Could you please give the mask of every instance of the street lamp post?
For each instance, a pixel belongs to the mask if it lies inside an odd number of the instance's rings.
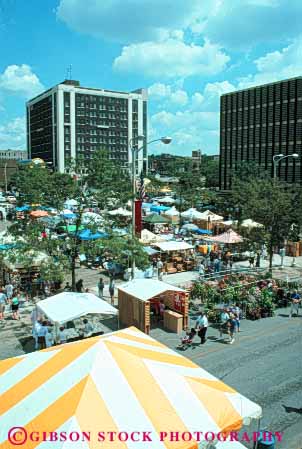
[[[278,154],[273,156],[273,178],[276,179],[277,177],[277,169],[278,165],[281,161],[281,160],[292,157],[292,158],[296,159],[300,157],[299,156],[297,153],[295,153],[288,155]]]
[[[283,155],[282,153],[273,156],[273,177],[275,181],[277,177],[277,169],[278,165],[283,159],[290,158],[290,157],[295,159],[299,158],[299,154],[295,153],[287,155]],[[284,258],[285,254],[285,250],[283,248],[280,250],[281,262],[281,267],[279,268],[283,269]],[[293,266],[295,266],[295,260],[294,258],[292,265]]]
[[[6,194],[8,189],[7,174],[7,167],[8,163],[6,162],[4,165],[4,169],[5,185],[5,192]]]
[[[164,144],[171,144],[172,138],[167,136],[152,140],[144,144],[138,148],[134,147],[133,142],[135,139],[137,142],[145,140],[145,136],[140,135],[135,138],[129,139],[129,147],[131,151],[132,159],[131,170],[132,192],[132,238],[133,242],[135,238],[135,209],[136,187],[136,162],[138,154],[144,147],[145,145],[149,145],[156,142],[161,142]],[[131,278],[134,279],[135,273],[135,265],[134,254],[132,254],[131,274]]]

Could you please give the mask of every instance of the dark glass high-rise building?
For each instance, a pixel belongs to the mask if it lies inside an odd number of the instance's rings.
[[[296,153],[300,156],[296,159],[290,157],[283,160],[278,165],[277,175],[281,180],[291,183],[302,183],[302,177],[302,76],[291,79],[285,80],[230,93],[221,96],[220,111],[220,190],[231,190],[231,175],[242,161],[254,161],[273,175],[273,156],[279,154],[288,155]]]
[[[40,158],[49,163],[58,171],[64,172],[67,161],[78,156],[88,159],[92,158],[95,151],[102,149],[108,150],[110,158],[122,162],[127,168],[132,160],[132,153],[129,147],[129,141],[137,143],[136,137],[140,135],[147,137],[147,90],[141,89],[131,92],[122,92],[82,87],[78,81],[67,80],[46,91],[27,102],[27,145],[29,158]],[[137,168],[139,173],[146,167],[147,151],[146,145],[138,155]]]

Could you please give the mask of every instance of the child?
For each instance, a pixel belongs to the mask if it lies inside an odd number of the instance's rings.
[[[236,321],[235,329],[236,327],[237,332],[240,332],[240,320],[239,315],[238,313],[234,313],[235,323]]]
[[[233,344],[235,340],[234,338],[234,334],[236,326],[236,320],[234,315],[232,314],[230,314],[230,317],[227,324],[228,326],[229,331],[228,331],[230,338],[229,344]]]
[[[191,328],[191,331],[186,333],[186,336],[183,338],[182,338],[180,347],[182,348],[186,346],[187,344],[193,340],[196,334],[196,330],[193,328]]]

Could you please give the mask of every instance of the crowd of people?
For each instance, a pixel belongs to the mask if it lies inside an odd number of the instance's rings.
[[[235,342],[235,334],[240,332],[240,322],[242,318],[242,311],[237,302],[234,306],[223,308],[220,314],[219,329],[219,339],[225,339],[224,335],[228,335],[227,343],[232,344]],[[206,341],[206,336],[209,324],[207,314],[201,311],[196,320],[195,327],[186,332],[185,336],[181,338],[180,348],[187,348],[193,341],[197,335],[200,339],[200,344],[204,344]],[[298,290],[294,290],[290,295],[290,311],[289,316],[291,319],[293,315],[299,316],[299,310],[302,304],[302,300],[301,296],[298,292]]]

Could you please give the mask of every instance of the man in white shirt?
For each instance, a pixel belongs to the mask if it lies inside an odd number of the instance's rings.
[[[203,312],[201,312],[200,316],[197,318],[196,323],[195,329],[198,329],[198,336],[199,336],[201,340],[200,344],[204,344],[206,341],[206,334],[208,326],[208,320],[206,314]]]

